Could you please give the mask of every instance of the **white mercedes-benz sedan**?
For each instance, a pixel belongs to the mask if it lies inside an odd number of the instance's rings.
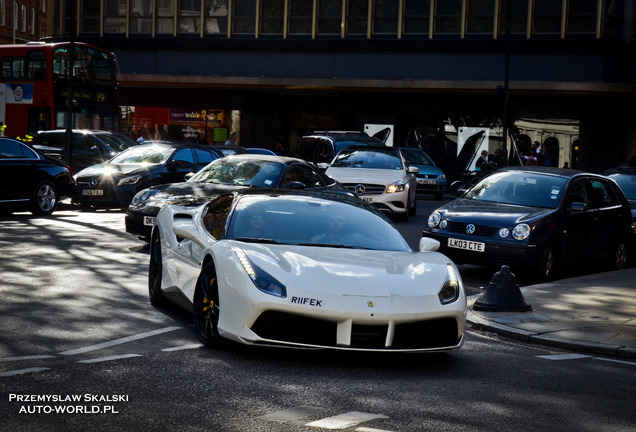
[[[338,194],[303,191],[280,191],[251,189],[231,192],[217,197],[208,203],[191,205],[187,199],[167,205],[159,212],[150,242],[149,289],[150,302],[155,306],[170,299],[193,313],[196,334],[205,346],[216,347],[228,340],[245,344],[310,348],[375,351],[414,352],[454,351],[461,347],[464,340],[467,306],[463,285],[455,264],[436,250],[440,244],[431,238],[421,238],[419,252],[414,252],[391,222],[379,210],[357,198]]]

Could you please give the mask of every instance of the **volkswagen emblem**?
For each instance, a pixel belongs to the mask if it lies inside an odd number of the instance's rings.
[[[91,179],[89,183],[89,186],[92,188],[96,188],[98,184],[98,183],[97,179]]]
[[[356,193],[356,194],[361,195],[365,193],[365,186],[362,184],[357,184],[354,189]]]
[[[474,234],[476,228],[474,224],[468,224],[465,230],[467,234]]]

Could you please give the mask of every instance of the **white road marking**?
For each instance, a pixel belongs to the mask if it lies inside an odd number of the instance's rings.
[[[77,361],[77,363],[96,363],[110,361],[123,359],[135,357],[139,357],[142,355],[138,354],[126,354],[122,355],[111,356],[105,357],[86,360]]]
[[[586,358],[592,358],[592,356],[577,354],[571,353],[573,354],[563,354],[545,355],[541,355],[536,357],[541,358],[549,360],[557,360],[555,361],[564,360],[570,360]]]
[[[182,327],[176,327],[172,326],[161,329],[156,330],[122,338],[98,344],[82,348],[67,351],[59,353],[61,355],[75,355],[97,350],[133,341],[154,336],[160,334],[180,329]]]
[[[0,358],[0,361],[14,361],[33,360],[42,359],[55,358],[55,356],[51,355],[31,355],[29,356],[20,356],[12,357]]]
[[[344,414],[338,415],[315,421],[305,424],[305,426],[321,428],[334,430],[339,429],[344,429],[355,426],[363,422],[381,418],[389,418],[380,414],[365,413],[361,412],[349,412]]]
[[[270,413],[259,417],[258,418],[269,421],[284,423],[298,420],[322,413],[326,410],[322,407],[304,406],[295,407]]]
[[[0,373],[0,377],[5,377],[18,375],[35,372],[38,372],[50,369],[51,368],[37,367],[33,367],[35,368],[31,368],[16,370],[8,372]]]
[[[617,363],[630,365],[632,366],[636,366],[636,362],[632,362],[621,360],[612,359],[606,358],[595,357],[595,360],[599,360],[604,361]]]
[[[361,427],[355,429],[355,432],[394,432],[392,431],[379,429],[373,428]]]
[[[161,349],[161,351],[166,352],[176,351],[183,350],[200,348],[204,345],[200,344],[193,344],[175,347]]]

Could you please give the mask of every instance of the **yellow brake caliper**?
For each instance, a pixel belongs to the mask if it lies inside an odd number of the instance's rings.
[[[211,308],[214,306],[214,302],[212,299],[208,299],[204,294],[203,304],[204,303],[203,311],[206,312]],[[216,279],[217,278],[212,278],[209,283],[210,288],[211,287],[213,286]]]

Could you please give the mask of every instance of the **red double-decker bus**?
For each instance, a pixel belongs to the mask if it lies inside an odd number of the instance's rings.
[[[34,136],[38,130],[67,129],[68,103],[72,98],[72,129],[92,129],[114,131],[119,131],[119,105],[117,83],[117,69],[116,60],[113,54],[94,46],[78,42],[73,43],[74,61],[70,59],[71,46],[69,42],[46,43],[42,42],[31,42],[26,44],[14,45],[0,45],[0,61],[2,66],[0,81],[0,121],[6,126],[5,135],[23,137],[27,135]],[[69,77],[72,69],[72,81],[73,97],[69,99]]]

